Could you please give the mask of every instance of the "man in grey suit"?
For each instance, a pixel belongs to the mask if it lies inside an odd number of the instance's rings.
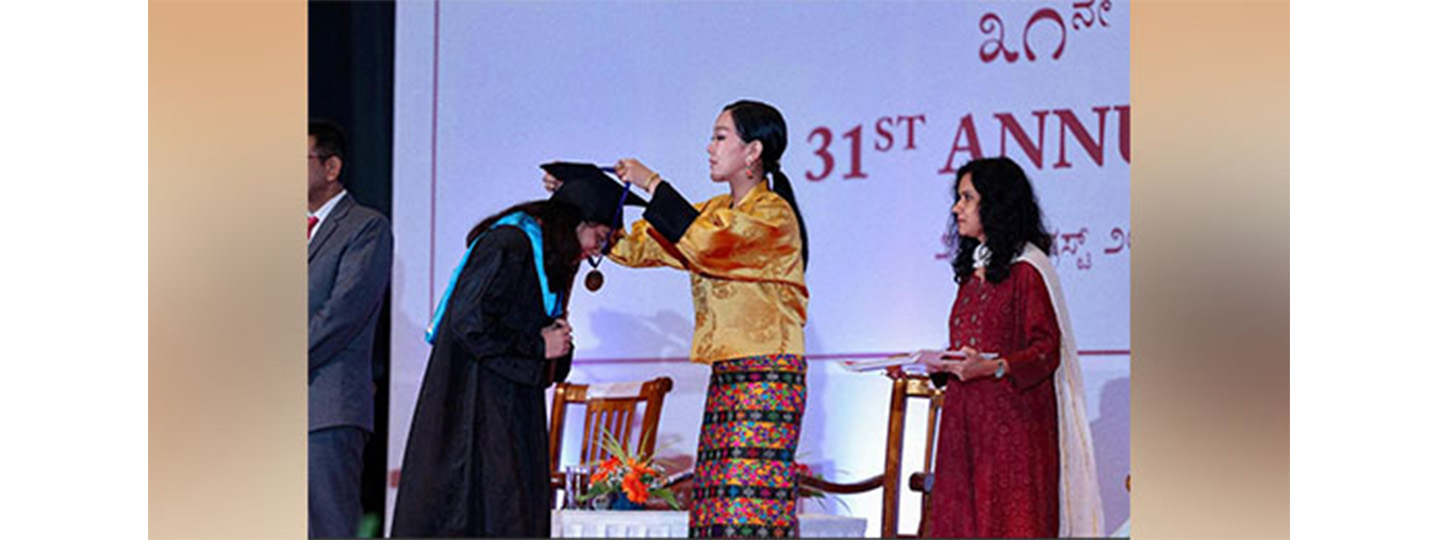
[[[355,203],[339,181],[345,155],[344,133],[331,123],[311,121],[309,132],[308,183],[309,358],[308,427],[309,537],[356,537],[361,516],[361,475],[365,443],[374,429],[374,401],[372,371],[372,354],[376,325],[391,271],[393,241],[389,221],[377,211]]]

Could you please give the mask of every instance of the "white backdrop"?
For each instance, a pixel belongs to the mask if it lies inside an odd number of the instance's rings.
[[[888,382],[882,375],[847,373],[833,359],[944,346],[955,288],[941,242],[952,200],[953,170],[973,156],[1009,155],[1031,174],[1057,242],[1059,268],[1079,343],[1109,530],[1130,517],[1123,480],[1129,470],[1129,5],[1105,2],[901,3],[628,3],[400,2],[397,6],[392,374],[389,461],[395,479],[428,354],[422,335],[474,222],[511,204],[544,197],[538,164],[557,159],[612,163],[620,157],[638,157],[695,202],[726,191],[708,180],[705,143],[721,107],[740,98],[759,99],[782,110],[791,136],[782,164],[794,184],[810,235],[809,397],[800,446],[801,460],[840,481],[869,477],[881,469]],[[687,276],[671,270],[629,270],[605,263],[606,285],[598,295],[578,289],[570,307],[578,345],[572,382],[636,380],[667,374],[676,380],[661,425],[662,453],[694,454],[708,370],[685,362],[693,323]],[[871,518],[871,535],[878,534],[879,495],[846,496],[847,508],[831,503],[828,510]],[[902,503],[902,530],[913,529],[918,513],[915,499]],[[906,449],[918,460],[921,445],[912,440]]]

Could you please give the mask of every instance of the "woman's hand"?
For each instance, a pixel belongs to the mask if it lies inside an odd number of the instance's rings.
[[[615,167],[616,174],[621,180],[640,187],[649,194],[653,194],[655,185],[658,184],[659,177],[652,171],[638,160],[631,158],[626,158],[618,161]]]
[[[547,172],[544,176],[542,180],[544,187],[547,191],[552,193],[559,189],[563,182]]]
[[[546,359],[558,358],[571,352],[573,348],[572,330],[566,319],[560,318],[542,330],[542,335],[545,345],[545,355]]]
[[[943,372],[956,373],[955,368],[961,363],[953,358],[956,354],[956,351],[929,350],[921,350],[917,352],[919,354],[918,363],[926,367],[927,372],[932,373]]]
[[[987,377],[992,377],[999,367],[1000,363],[999,359],[988,360],[981,357],[979,353],[971,347],[967,346],[959,350],[962,358],[951,370],[962,382]]]

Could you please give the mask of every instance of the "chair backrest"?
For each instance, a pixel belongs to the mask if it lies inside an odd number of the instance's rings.
[[[910,537],[898,534],[898,524],[904,431],[910,399],[927,399],[927,414],[924,459],[919,471],[911,475],[909,483],[910,490],[921,492],[921,510],[919,536],[928,537],[928,517],[930,489],[933,485],[933,467],[940,412],[943,405],[943,389],[935,388],[929,376],[908,374],[893,381],[887,437],[886,459],[882,489],[882,537]]]
[[[584,404],[585,408],[583,437],[581,442],[580,463],[587,463],[609,457],[602,444],[602,433],[608,432],[627,449],[636,449],[642,455],[652,455],[657,439],[658,424],[665,396],[673,387],[673,380],[664,376],[645,382],[611,383],[587,385],[563,383],[557,385],[554,394],[551,413],[549,454],[551,474],[558,474],[567,409],[572,405]],[[645,403],[643,416],[636,431],[638,404]],[[639,437],[639,448],[635,447],[631,440]]]
[[[898,534],[898,523],[905,426],[910,399],[923,399],[928,400],[924,464],[909,479],[909,489],[922,493],[922,509],[919,536],[926,536],[928,532],[929,495],[933,480],[932,468],[939,416],[943,402],[943,390],[935,387],[927,375],[905,374],[892,382],[887,431],[885,461],[881,474],[861,481],[850,483],[831,482],[804,475],[799,479],[802,487],[828,493],[853,494],[881,488],[882,496],[881,537],[889,538],[913,536]]]

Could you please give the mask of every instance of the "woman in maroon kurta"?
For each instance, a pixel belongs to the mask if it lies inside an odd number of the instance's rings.
[[[1016,260],[1029,245],[1046,254],[1052,245],[1030,185],[1022,170],[1008,158],[974,160],[957,172],[954,237],[959,244],[953,265],[959,288],[949,321],[951,354],[931,354],[922,358],[938,383],[946,386],[936,461],[929,534],[936,537],[1056,537],[1060,531],[1060,472],[1055,375],[1061,356],[1061,329],[1041,272],[1029,262]]]

